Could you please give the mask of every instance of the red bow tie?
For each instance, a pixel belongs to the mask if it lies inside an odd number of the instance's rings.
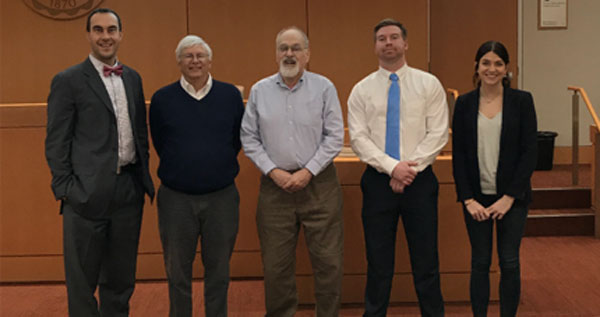
[[[111,73],[113,73],[118,76],[122,76],[121,75],[123,71],[123,65],[121,64],[119,65],[114,67],[104,66],[103,69],[103,73],[105,77],[107,77],[111,75]]]

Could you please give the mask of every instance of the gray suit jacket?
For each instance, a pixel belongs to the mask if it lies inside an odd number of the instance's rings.
[[[83,63],[73,66],[58,74],[53,78],[48,99],[47,116],[47,135],[45,143],[46,158],[52,174],[52,189],[57,200],[66,200],[75,211],[89,218],[95,218],[106,211],[112,197],[117,176],[118,140],[116,117],[107,91],[97,71],[88,58]],[[136,177],[143,186],[146,193],[153,199],[154,189],[148,168],[149,151],[146,117],[146,109],[140,75],[131,68],[124,66],[122,75],[128,102],[128,107],[135,144],[137,163]]]

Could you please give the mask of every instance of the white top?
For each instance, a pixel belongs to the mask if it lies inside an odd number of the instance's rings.
[[[478,114],[478,146],[477,146],[480,177],[481,193],[488,195],[494,195],[497,193],[496,188],[496,181],[497,167],[499,158],[500,140],[502,121],[502,111],[499,111],[494,117],[490,119],[480,112]]]
[[[104,66],[113,67],[118,65],[118,61],[113,65],[109,65],[105,64],[90,54],[89,58],[92,63],[98,72],[100,77],[103,82],[111,101],[115,115],[117,124],[118,140],[118,166],[123,166],[135,162],[135,147],[128,107],[128,102],[122,77],[112,73],[108,76],[104,77],[103,70]]]
[[[184,76],[182,74],[180,81],[180,83],[182,87],[190,96],[199,101],[205,97],[209,92],[212,87],[213,79],[212,81],[212,77],[209,73],[209,76],[207,80],[207,82],[204,87],[203,86],[200,90],[196,91],[192,84],[191,84],[185,80]]]
[[[448,110],[445,91],[437,78],[429,73],[405,65],[394,73],[398,75],[401,94],[400,111],[400,161],[415,161],[419,164],[414,169],[419,172],[423,170],[434,162],[436,157],[448,140]],[[391,81],[388,76],[392,73],[382,68],[378,69],[356,84],[353,89],[348,100],[348,124],[352,148],[359,158],[380,172],[390,175],[399,161],[385,154],[387,98]]]

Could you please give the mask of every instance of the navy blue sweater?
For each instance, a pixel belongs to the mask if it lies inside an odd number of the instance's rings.
[[[240,127],[244,109],[242,98],[238,89],[233,85],[214,80],[209,94],[199,101],[190,96],[181,86],[179,81],[162,88],[153,95],[149,111],[151,136],[155,148],[160,158],[158,175],[164,185],[175,190],[190,194],[201,194],[213,192],[232,184],[239,171],[237,156],[241,147],[240,136]]]

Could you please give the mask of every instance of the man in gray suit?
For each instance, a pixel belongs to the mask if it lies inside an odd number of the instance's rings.
[[[54,77],[48,99],[46,156],[52,175],[52,189],[57,200],[61,200],[61,212],[63,216],[63,240],[65,272],[70,316],[129,316],[129,300],[134,290],[137,252],[145,192],[153,199],[154,189],[148,170],[148,145],[145,102],[140,77],[136,71],[119,63],[116,55],[122,35],[121,21],[118,15],[110,9],[95,9],[87,18],[87,37],[91,47],[91,54],[84,62],[69,68]],[[100,306],[93,294],[99,285]]]

